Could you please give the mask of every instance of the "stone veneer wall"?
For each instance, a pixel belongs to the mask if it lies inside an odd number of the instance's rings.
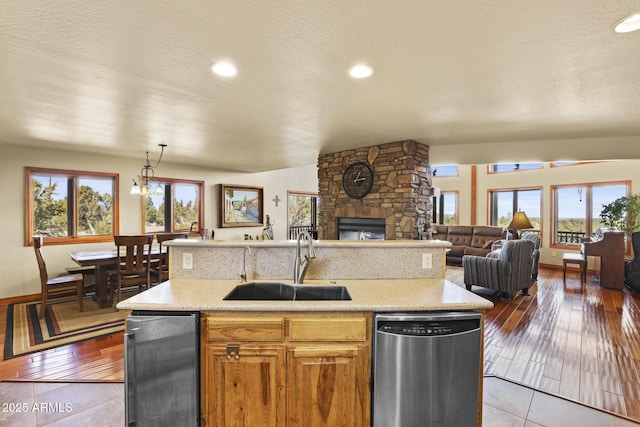
[[[377,218],[386,218],[386,239],[416,239],[416,227],[423,231],[425,224],[431,224],[432,208],[432,176],[429,166],[429,147],[412,140],[407,140],[319,155],[318,162],[319,197],[319,239],[337,239],[337,218],[342,217]],[[342,188],[342,173],[348,165],[358,161],[368,163],[375,175],[371,192],[362,199],[351,199]]]

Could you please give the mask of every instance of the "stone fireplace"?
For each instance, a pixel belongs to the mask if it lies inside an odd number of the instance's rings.
[[[386,239],[415,239],[418,231],[423,232],[425,225],[431,225],[432,205],[432,177],[428,159],[429,147],[412,140],[407,140],[331,153],[321,154],[318,159],[319,203],[318,215],[319,219],[319,239],[338,240],[338,218],[357,218],[384,219],[384,234]],[[370,192],[361,199],[355,199],[348,196],[342,188],[342,176],[347,166],[355,162],[365,162],[373,169],[373,184]]]

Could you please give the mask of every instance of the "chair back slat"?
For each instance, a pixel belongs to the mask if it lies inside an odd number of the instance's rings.
[[[114,236],[114,242],[120,255],[120,262],[118,265],[119,271],[121,275],[136,275],[143,274],[147,271],[151,253],[151,243],[154,236],[146,235],[138,236]],[[124,255],[121,254],[124,248]]]
[[[46,287],[48,280],[48,275],[45,261],[41,251],[42,241],[42,237],[38,236],[33,236],[33,245],[38,265],[39,269],[39,273],[42,287]]]

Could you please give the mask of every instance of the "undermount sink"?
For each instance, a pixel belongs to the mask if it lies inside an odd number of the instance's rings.
[[[224,297],[224,300],[266,301],[276,301],[281,300],[292,301],[296,300],[305,301],[339,301],[352,300],[346,287],[337,285],[333,286],[305,285],[292,285],[284,283],[262,282],[253,282],[236,286],[228,295]]]

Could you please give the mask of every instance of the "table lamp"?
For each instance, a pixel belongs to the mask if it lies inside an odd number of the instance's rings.
[[[515,212],[511,221],[509,225],[508,224],[508,229],[511,230],[515,240],[520,238],[519,234],[519,230],[528,229],[532,229],[533,226],[526,214],[522,211],[518,210],[520,211]]]

